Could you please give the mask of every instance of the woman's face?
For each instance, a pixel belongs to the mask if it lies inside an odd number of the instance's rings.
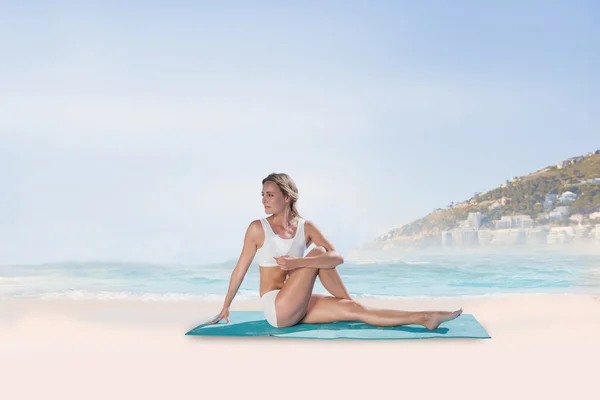
[[[287,207],[289,203],[286,199],[281,191],[275,182],[268,181],[263,184],[262,197],[262,202],[265,209],[265,213],[269,214],[273,214],[282,212]]]

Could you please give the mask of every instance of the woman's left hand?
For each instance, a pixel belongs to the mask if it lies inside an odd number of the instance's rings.
[[[301,257],[287,256],[288,255],[284,256],[278,256],[280,257],[275,256],[273,257],[277,262],[280,268],[287,271],[292,270],[299,268],[303,266]]]

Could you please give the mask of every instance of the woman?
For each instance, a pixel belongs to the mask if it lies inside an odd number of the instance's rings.
[[[389,309],[369,308],[354,301],[348,293],[336,268],[345,261],[334,246],[312,222],[302,219],[297,210],[298,190],[293,180],[285,173],[274,173],[264,178],[262,195],[265,211],[270,217],[252,222],[247,229],[240,258],[232,273],[228,290],[222,310],[209,324],[215,323],[224,318],[229,323],[229,308],[257,252],[260,274],[260,297],[266,319],[273,327],[288,327],[300,323],[326,323],[340,321],[359,321],[379,327],[413,324],[421,325],[431,330],[435,329],[443,322],[456,318],[462,313],[462,309],[453,312],[437,311],[412,312]],[[317,275],[330,296],[312,293]],[[305,249],[313,243],[317,246],[304,256]]]

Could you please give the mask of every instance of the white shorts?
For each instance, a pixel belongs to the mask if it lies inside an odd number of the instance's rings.
[[[263,309],[266,319],[269,324],[274,327],[278,327],[277,325],[277,321],[275,303],[275,299],[280,290],[273,290],[264,294],[261,298],[261,305]]]

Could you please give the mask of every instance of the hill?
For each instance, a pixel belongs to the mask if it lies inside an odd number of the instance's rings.
[[[600,211],[600,150],[583,156],[574,157],[521,177],[515,177],[496,188],[484,193],[475,193],[473,197],[463,202],[451,204],[446,209],[438,209],[426,216],[403,226],[390,230],[375,240],[377,242],[393,239],[397,242],[408,241],[417,241],[422,243],[435,242],[427,239],[440,237],[441,232],[461,228],[470,213],[481,213],[481,217],[479,229],[495,229],[497,221],[506,216],[530,216],[535,225],[564,226],[576,223],[570,217],[577,214],[577,223],[600,223],[600,219],[592,220],[596,215],[592,214]]]

